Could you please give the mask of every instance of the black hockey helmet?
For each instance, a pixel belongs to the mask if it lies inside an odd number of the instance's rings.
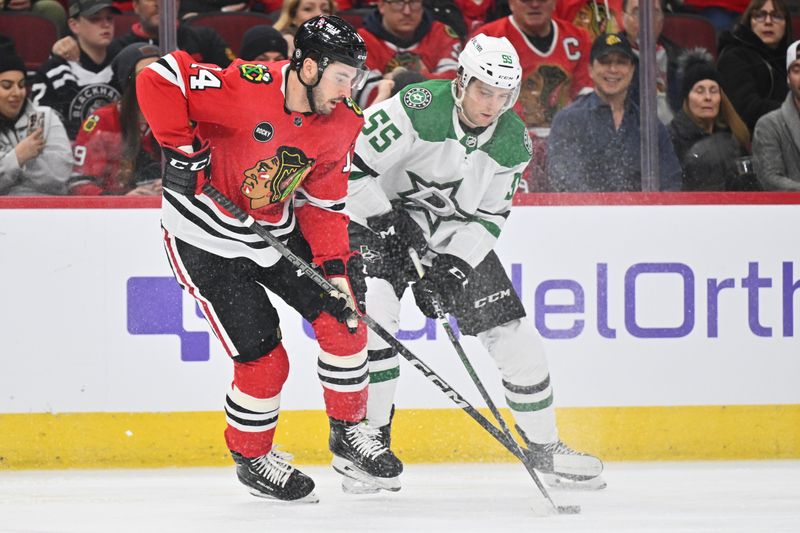
[[[291,61],[291,67],[299,72],[305,59],[310,58],[317,63],[319,70],[319,78],[326,67],[333,62],[340,62],[355,67],[360,71],[364,70],[367,54],[365,41],[349,23],[339,17],[330,15],[321,15],[308,20],[299,27],[294,38],[295,49]]]

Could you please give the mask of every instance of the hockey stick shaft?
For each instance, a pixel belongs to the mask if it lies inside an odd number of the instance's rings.
[[[546,499],[556,507],[544,485],[535,471],[531,459],[521,448],[513,436],[510,429],[483,384],[451,326],[438,298],[433,297],[431,301],[437,320],[446,333],[450,342],[466,370],[500,427],[509,445],[510,450],[523,464],[536,485]],[[418,254],[414,248],[409,248],[408,252],[419,277],[424,277],[424,269]]]
[[[515,441],[499,430],[442,378],[402,344],[389,332],[368,315],[364,314],[359,317],[375,333],[401,355],[456,404],[463,410],[510,452],[524,463],[527,459]],[[207,181],[202,188],[203,192],[211,198],[272,247],[325,291],[330,292],[339,290],[306,261],[295,254],[285,245]],[[565,512],[565,508],[556,506],[542,485],[539,485],[548,504],[557,512]]]

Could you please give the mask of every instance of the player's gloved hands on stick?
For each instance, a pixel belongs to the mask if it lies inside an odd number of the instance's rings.
[[[346,324],[350,332],[355,332],[357,328],[360,314],[364,314],[366,286],[363,270],[363,264],[360,255],[354,254],[348,258],[346,263],[342,258],[330,259],[323,262],[322,269],[325,276],[339,291],[328,295],[323,305],[326,311],[340,322]]]
[[[187,153],[179,149],[163,146],[162,149],[164,153],[166,162],[163,180],[163,187],[177,193],[190,196],[195,194],[198,174],[209,166],[211,161],[210,145],[207,140],[200,149],[192,153]]]
[[[423,277],[411,285],[418,308],[429,318],[438,318],[432,300],[438,300],[444,313],[450,313],[454,308],[456,303],[465,290],[469,277],[472,273],[473,269],[470,265],[461,259],[451,254],[443,254],[434,258],[431,267],[427,269]]]

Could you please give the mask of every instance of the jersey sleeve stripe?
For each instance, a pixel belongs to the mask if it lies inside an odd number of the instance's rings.
[[[168,81],[179,87],[184,97],[186,96],[186,89],[181,75],[180,74],[180,69],[176,60],[172,55],[168,54],[149,66],[152,69]]]

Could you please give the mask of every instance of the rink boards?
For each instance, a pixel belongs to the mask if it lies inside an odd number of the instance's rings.
[[[514,209],[496,248],[541,335],[548,354],[562,438],[611,460],[800,458],[800,270],[800,195],[755,195],[551,195],[533,196]],[[151,199],[30,200],[0,199],[0,325],[0,468],[83,466],[140,466],[226,463],[221,406],[232,376],[229,362],[191,301],[174,283],[162,248],[158,209]],[[414,368],[402,365],[395,444],[405,461],[504,460],[504,452]],[[283,332],[293,368],[282,396],[282,411],[277,440],[302,462],[324,462],[327,432],[316,369],[316,345],[299,317],[279,301]],[[483,405],[442,332],[415,310],[408,294],[399,332],[403,342],[475,405]],[[504,403],[495,367],[474,339],[464,338],[465,348],[496,402]]]

